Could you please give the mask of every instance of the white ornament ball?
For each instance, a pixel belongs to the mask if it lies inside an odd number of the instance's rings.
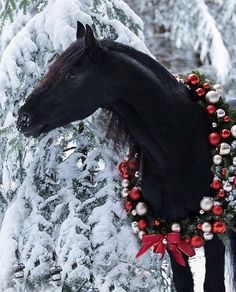
[[[166,238],[165,237],[162,241],[163,244],[166,245],[168,244],[168,242]]]
[[[136,207],[135,209],[138,215],[142,216],[146,214],[148,209],[146,203],[142,202],[139,202],[136,206]]]
[[[171,230],[174,232],[180,232],[181,231],[181,227],[179,223],[173,223],[171,226]]]
[[[212,125],[213,128],[216,128],[217,127],[217,123],[213,122]]]
[[[236,125],[233,125],[231,128],[231,133],[234,138],[236,138]]]
[[[128,179],[124,179],[123,181],[122,179],[122,187],[127,188],[129,185],[130,184]]]
[[[222,109],[218,109],[216,112],[218,118],[221,118],[225,116],[225,111]]]
[[[224,142],[222,143],[221,143],[219,147],[219,151],[220,155],[227,155],[229,154],[231,149],[229,144]]]
[[[213,233],[208,232],[204,232],[206,233],[203,233],[203,236],[206,241],[208,240],[212,240],[213,236]]]
[[[124,198],[128,196],[128,190],[129,189],[125,188],[121,191],[121,196]]]
[[[138,223],[139,222],[135,221],[131,223],[132,229],[135,233],[138,233],[139,232]]]
[[[142,174],[138,171],[135,172],[135,177],[140,177],[141,175]]]
[[[223,188],[226,192],[231,192],[233,188],[233,187],[229,182],[225,182],[227,183],[224,183]]]
[[[210,197],[204,197],[200,202],[200,206],[203,211],[207,211],[211,210],[212,207],[214,203],[214,200]]]
[[[216,84],[212,87],[219,92],[222,92],[223,90],[223,85],[221,84]]]
[[[138,235],[139,239],[142,239],[142,237],[145,233],[146,235],[146,232],[142,230],[138,232]]]
[[[220,98],[220,94],[216,91],[211,90],[211,91],[208,92],[205,97],[207,101],[213,104],[219,103],[218,102]]]
[[[201,226],[201,228],[203,232],[207,232],[207,233],[211,231],[212,229],[212,227],[210,223],[208,222],[204,222]]]
[[[131,214],[134,216],[137,214],[136,210],[132,210]]]
[[[236,167],[236,157],[233,157],[232,162],[234,167],[235,165]]]
[[[213,163],[216,165],[220,165],[222,162],[222,156],[217,154],[213,156]]]

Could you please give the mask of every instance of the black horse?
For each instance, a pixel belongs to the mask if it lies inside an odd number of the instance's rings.
[[[20,109],[17,124],[18,129],[26,135],[36,137],[57,127],[65,125],[70,122],[83,119],[87,117],[100,107],[109,109],[123,122],[128,132],[135,140],[143,151],[145,158],[144,171],[142,181],[142,192],[146,201],[159,216],[175,221],[185,218],[196,216],[199,210],[199,203],[203,196],[212,196],[210,186],[213,176],[210,169],[211,163],[211,156],[208,141],[209,124],[203,109],[194,101],[188,89],[176,80],[171,73],[151,57],[128,46],[109,40],[98,41],[94,36],[90,27],[86,24],[86,31],[82,24],[78,22],[77,35],[77,40],[68,47],[56,60]],[[205,242],[206,270],[204,290],[208,292],[225,292],[224,279],[224,259],[225,249],[221,240],[215,235],[212,240]],[[178,292],[193,292],[193,279],[189,266],[185,267],[177,265],[171,256],[174,282]]]

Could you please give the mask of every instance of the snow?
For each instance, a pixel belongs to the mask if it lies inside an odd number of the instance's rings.
[[[137,263],[134,258],[135,249],[138,245],[137,236],[132,232],[120,199],[117,195],[119,191],[117,183],[119,171],[113,167],[118,163],[118,156],[114,154],[111,145],[104,144],[102,135],[96,127],[91,126],[91,119],[84,120],[84,131],[79,135],[79,121],[55,130],[36,139],[26,138],[18,132],[15,126],[15,114],[55,56],[70,45],[75,39],[76,24],[77,20],[92,25],[92,18],[98,20],[96,27],[96,34],[105,37],[115,36],[118,41],[129,44],[149,53],[143,42],[142,20],[134,14],[122,0],[114,2],[119,10],[125,9],[128,19],[119,21],[119,14],[110,1],[101,1],[95,5],[93,0],[69,1],[56,0],[50,2],[44,9],[28,19],[24,16],[25,25],[16,30],[13,23],[9,30],[13,31],[10,43],[5,45],[0,65],[1,143],[0,172],[4,182],[1,186],[2,196],[6,203],[2,205],[0,240],[0,291],[17,291],[21,289],[29,289],[28,285],[40,291],[57,290],[58,285],[68,285],[79,291],[83,282],[83,289],[98,289],[106,292],[114,284],[114,291],[136,291],[140,284],[140,274],[144,274],[141,286],[149,285],[150,289],[160,286],[160,274],[161,264],[158,259],[146,256]],[[135,34],[126,27],[131,21],[137,24]],[[113,12],[113,20],[99,12],[109,9]],[[65,155],[65,150],[72,146],[77,147]],[[150,265],[154,268],[152,272],[144,273]],[[83,154],[84,147],[90,148],[87,155]],[[57,274],[52,275],[52,271],[58,268]],[[120,220],[115,220],[114,213],[119,216]],[[15,268],[23,267],[16,273]],[[92,173],[95,169],[97,173],[92,177]],[[91,275],[95,280],[90,283]],[[23,276],[17,280],[18,274]],[[7,28],[3,34],[7,34]]]

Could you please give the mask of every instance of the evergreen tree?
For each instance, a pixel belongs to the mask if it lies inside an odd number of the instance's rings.
[[[25,13],[35,7],[25,26],[21,26],[19,30],[3,50],[0,66],[1,125],[0,174],[1,229],[0,234],[0,287],[1,291],[62,291],[147,291],[171,291],[172,285],[168,267],[165,261],[161,263],[156,255],[147,254],[137,261],[134,256],[139,246],[137,236],[133,233],[119,194],[117,163],[124,157],[126,149],[119,156],[114,154],[112,146],[105,141],[104,134],[96,126],[96,115],[83,121],[74,122],[65,127],[56,129],[47,134],[41,135],[39,139],[26,138],[16,130],[15,123],[16,119],[15,114],[56,55],[69,46],[75,38],[75,29],[77,20],[91,25],[99,38],[107,37],[133,46],[138,49],[149,53],[143,42],[142,22],[123,1],[97,0],[56,0],[48,2],[40,12],[36,9],[41,2],[36,1],[26,2]],[[8,15],[13,21],[13,26],[17,25],[18,11]],[[15,10],[21,11],[20,2],[15,2]]]

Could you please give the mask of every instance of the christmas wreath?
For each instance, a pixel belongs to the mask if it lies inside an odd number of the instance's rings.
[[[194,248],[198,248],[204,245],[205,241],[213,239],[213,234],[222,235],[226,232],[227,228],[233,228],[234,223],[233,220],[236,214],[235,200],[236,184],[236,111],[227,104],[222,96],[222,84],[213,84],[197,71],[190,74],[176,77],[178,81],[184,83],[192,93],[197,102],[205,109],[208,118],[211,123],[211,130],[208,139],[211,147],[212,159],[212,165],[211,169],[214,175],[211,187],[214,193],[214,197],[203,197],[200,202],[199,215],[192,219],[187,218],[178,222],[170,222],[163,218],[155,217],[151,216],[148,205],[142,196],[141,183],[141,174],[139,171],[139,163],[140,159],[137,152],[134,156],[130,156],[119,164],[119,168],[122,178],[122,187],[121,196],[124,201],[124,207],[130,217],[133,231],[138,234],[139,239],[142,241],[142,245],[136,255],[137,258],[151,248],[153,252],[161,254],[162,259],[167,247],[171,251],[176,261],[182,266],[186,265],[183,255],[193,256],[195,253]]]

